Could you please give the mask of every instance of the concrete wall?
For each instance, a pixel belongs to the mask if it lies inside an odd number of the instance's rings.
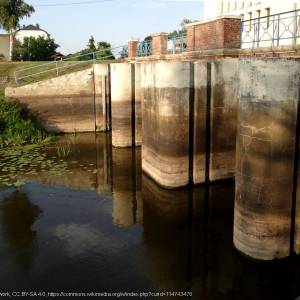
[[[94,69],[95,72],[93,77],[93,68],[89,68],[84,70],[20,87],[14,88],[9,87],[5,89],[5,94],[8,99],[12,101],[16,101],[27,109],[36,117],[38,122],[50,132],[90,132],[106,130],[105,103],[107,96],[103,90],[105,86],[103,83],[108,73],[108,65],[96,65]]]
[[[280,59],[246,59],[240,61],[240,95],[238,117],[237,150],[236,189],[234,227],[234,243],[236,248],[243,253],[252,258],[263,260],[270,260],[288,256],[290,251],[291,212],[292,208],[292,190],[293,186],[295,137],[297,112],[297,102],[299,95],[299,79],[300,65],[299,61]]]
[[[0,34],[0,55],[1,53],[4,57],[3,60],[10,60],[10,35],[8,34]]]
[[[187,185],[189,181],[189,129],[191,73],[191,63],[187,62],[171,62],[159,61],[142,64],[141,77],[143,93],[143,134],[142,157],[142,169],[158,183],[162,186],[172,188]]]

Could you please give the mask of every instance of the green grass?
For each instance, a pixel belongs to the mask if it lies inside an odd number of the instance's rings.
[[[37,125],[34,121],[35,120],[16,104],[5,101],[3,91],[0,95],[0,148],[11,146],[16,146],[28,144],[41,144],[50,142],[54,140],[54,136],[53,136],[48,133],[42,128]]]
[[[5,77],[8,79],[5,83],[6,86],[16,86],[16,84],[14,76],[14,72],[22,69],[32,67],[36,67],[33,69],[23,71],[17,75],[18,78],[26,76],[31,76],[18,81],[18,86],[20,86],[39,81],[56,77],[74,72],[83,70],[92,66],[92,61],[69,61],[58,61],[57,64],[54,62],[4,62],[0,62],[0,77]],[[109,63],[113,61],[107,60],[103,61],[100,60],[96,63]],[[36,76],[35,75],[41,72],[46,72]],[[49,65],[43,65],[47,63]]]

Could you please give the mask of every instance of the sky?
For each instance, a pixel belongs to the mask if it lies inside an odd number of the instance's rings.
[[[44,29],[50,33],[52,38],[61,46],[58,50],[64,54],[74,53],[85,48],[90,36],[93,35],[96,41],[105,41],[109,42],[114,46],[122,46],[126,44],[130,38],[136,38],[141,39],[150,34],[161,32],[169,32],[179,29],[181,21],[185,18],[196,20],[200,20],[203,15],[203,4],[201,0],[104,0],[104,2],[68,5],[64,6],[41,6],[51,4],[60,4],[84,2],[91,2],[91,0],[26,0],[27,3],[33,5],[36,11],[30,18],[26,18],[21,21],[21,25],[38,24]]]

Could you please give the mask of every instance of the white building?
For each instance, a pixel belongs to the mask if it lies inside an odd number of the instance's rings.
[[[245,1],[237,0],[239,1],[208,0],[204,0],[204,19],[210,19],[215,18],[221,16],[231,15],[240,16],[245,20],[272,15],[275,14],[291,11],[298,9],[300,9],[300,1],[284,0],[285,1],[275,0],[253,1]]]
[[[24,26],[20,29],[15,32],[14,35],[14,40],[16,40],[22,43],[23,43],[25,37],[32,37],[36,38],[40,36],[41,37],[47,38],[50,37],[49,33],[46,31],[40,28],[41,27],[37,24],[38,25],[32,25]]]
[[[242,28],[242,48],[251,48],[277,46],[300,44],[300,29],[299,24],[300,12],[295,11],[300,9],[300,1],[288,0],[280,1],[275,0],[253,1],[240,1],[204,0],[204,21],[224,16],[240,16],[243,21]]]

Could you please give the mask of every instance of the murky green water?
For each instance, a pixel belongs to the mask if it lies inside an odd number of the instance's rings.
[[[163,190],[141,173],[141,154],[139,149],[111,149],[110,136],[105,134],[97,136],[87,135],[63,136],[58,143],[47,148],[27,147],[0,151],[0,288],[0,292],[12,291],[91,292],[193,292],[193,299],[294,299],[300,295],[300,261],[296,258],[268,264],[251,262],[239,255],[233,248],[232,242],[234,187],[232,182],[214,185],[209,188],[200,187],[173,191]],[[174,300],[181,297],[168,297]],[[191,299],[187,296],[180,299]]]

